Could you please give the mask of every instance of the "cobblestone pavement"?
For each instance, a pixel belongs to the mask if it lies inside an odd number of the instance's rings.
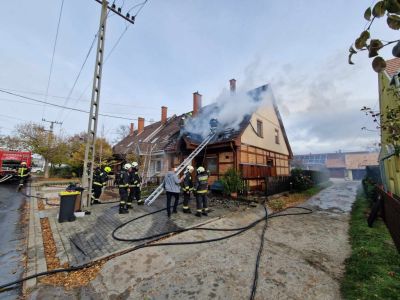
[[[210,244],[146,248],[116,258],[106,263],[97,277],[89,285],[76,289],[66,291],[59,287],[41,287],[30,294],[30,299],[49,299],[54,297],[66,299],[245,299],[249,298],[262,227],[261,223],[254,229],[230,239]],[[354,200],[359,182],[335,181],[334,185],[310,199],[305,205],[314,209],[314,214],[270,219],[266,235],[264,251],[260,263],[258,288],[256,299],[340,299],[340,279],[344,270],[344,261],[351,252],[347,234],[349,217],[348,209]],[[229,228],[243,226],[263,215],[263,209],[259,206],[217,220],[207,225],[208,227]],[[222,232],[195,231],[179,234],[169,238],[167,242],[209,239],[227,234]]]
[[[140,206],[135,203],[133,209],[129,210],[129,214],[118,214],[118,203],[110,203],[98,205],[93,205],[90,209],[91,214],[77,219],[73,222],[67,222],[59,223],[57,219],[58,211],[58,207],[48,209],[44,212],[40,212],[40,216],[49,218],[54,238],[57,248],[57,254],[61,264],[68,262],[72,266],[79,265],[127,248],[144,243],[146,241],[130,242],[121,242],[112,238],[111,234],[114,229],[122,223],[142,215],[164,208],[166,201],[165,196],[161,196],[152,206],[142,205]],[[129,224],[118,231],[117,236],[121,238],[140,238],[175,230],[195,226],[232,211],[232,209],[224,208],[214,208],[208,217],[197,218],[192,214],[185,214],[181,212],[181,205],[178,209],[178,214],[172,214],[172,218],[168,218],[166,211],[151,215]],[[46,188],[41,190],[40,195],[47,197],[54,198],[58,192],[57,188]],[[191,200],[192,211],[195,210],[194,204],[195,200]],[[109,199],[115,201],[118,199]]]

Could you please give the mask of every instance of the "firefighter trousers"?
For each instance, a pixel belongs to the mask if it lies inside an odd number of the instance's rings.
[[[95,202],[98,202],[100,197],[102,193],[102,186],[95,184],[93,184],[92,187],[93,199],[94,197]]]
[[[208,211],[208,202],[206,193],[202,194],[197,192],[196,197],[197,212],[204,212]]]

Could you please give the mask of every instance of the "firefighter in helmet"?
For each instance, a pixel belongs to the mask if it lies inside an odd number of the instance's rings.
[[[27,181],[30,175],[30,168],[27,167],[27,163],[25,162],[21,162],[20,167],[19,167],[17,172],[19,179],[19,185],[18,189],[20,190]]]
[[[205,169],[205,168],[201,166],[197,168],[197,179],[195,185],[196,198],[197,210],[196,215],[197,217],[201,217],[203,215],[207,216],[208,214],[207,194],[208,190],[208,174]]]
[[[134,199],[136,200],[138,205],[142,205],[145,203],[144,202],[141,198],[141,179],[139,175],[139,166],[137,162],[132,162],[132,168],[130,172],[130,176],[129,187],[130,191],[129,192],[128,209],[132,207],[132,203]]]
[[[99,198],[100,198],[102,191],[103,184],[102,181],[102,172],[100,168],[98,167],[97,166],[93,173],[92,190],[92,204],[99,204],[100,202]]]
[[[183,193],[184,197],[183,206],[183,212],[186,213],[191,213],[190,207],[189,206],[190,196],[190,192],[193,192],[193,183],[192,179],[191,174],[194,170],[193,166],[189,165],[189,167],[188,165],[184,174],[183,183]]]
[[[122,214],[128,213],[127,205],[128,195],[128,191],[130,178],[129,173],[132,167],[131,164],[127,163],[123,167],[117,178],[118,185],[120,198],[119,213]]]

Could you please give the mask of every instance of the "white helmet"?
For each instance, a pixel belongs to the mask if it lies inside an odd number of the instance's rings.
[[[131,166],[134,168],[137,168],[138,167],[138,163],[136,162],[132,162]]]
[[[191,173],[193,172],[194,168],[194,167],[190,165],[188,166],[187,166],[186,170]]]
[[[128,163],[124,165],[124,169],[127,170],[131,168],[132,166],[132,165]]]
[[[200,166],[201,167],[197,168],[197,172],[200,173],[205,172],[205,171],[204,167]]]

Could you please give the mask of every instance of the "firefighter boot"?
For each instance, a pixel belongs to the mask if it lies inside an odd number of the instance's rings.
[[[201,217],[202,215],[201,210],[197,210],[196,214],[194,215],[197,217]]]
[[[207,216],[208,216],[208,209],[206,208],[207,209],[203,209],[202,214],[202,215]]]
[[[183,207],[183,213],[191,214],[191,210],[190,207]]]
[[[120,204],[119,209],[119,214],[127,214],[128,212],[128,208],[127,210],[126,204]]]

